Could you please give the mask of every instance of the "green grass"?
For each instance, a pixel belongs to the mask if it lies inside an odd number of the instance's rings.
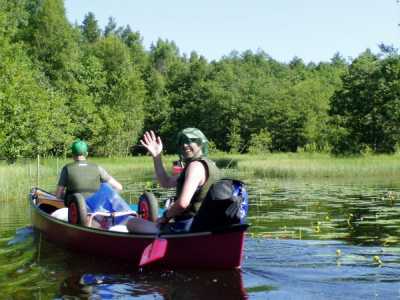
[[[54,192],[55,190],[59,175],[63,166],[72,161],[70,158],[65,159],[55,158],[41,158],[39,161],[39,169],[37,159],[22,159],[15,163],[10,165],[3,161],[0,162],[0,202],[12,199],[25,198],[32,187],[37,186],[42,188],[50,192]],[[129,183],[137,181],[146,181],[154,175],[152,159],[148,156],[141,156],[139,157],[125,157],[103,158],[91,158],[88,160],[100,165],[106,169],[108,173],[123,183]],[[163,160],[166,167],[172,166],[172,161],[176,159],[176,156],[165,156]]]
[[[24,160],[23,162],[19,162],[13,165],[9,165],[4,162],[0,162],[0,200],[6,200],[17,197],[25,196],[28,190],[32,183],[31,181],[35,176],[36,168],[30,161]]]
[[[327,154],[287,153],[279,153],[277,154],[270,154],[253,156],[247,155],[242,157],[238,156],[238,170],[246,172],[251,172],[255,177],[262,178],[313,178],[317,179],[324,178],[355,178],[400,177],[400,156],[396,155],[374,155],[355,157],[334,157]]]
[[[221,168],[230,168],[224,171],[226,175],[239,174],[245,174],[250,177],[261,178],[308,178],[312,179],[331,178],[400,178],[400,155],[372,155],[356,157],[334,157],[327,154],[291,153],[283,153],[256,155],[247,155],[220,153],[211,155]],[[70,159],[63,159],[50,158],[40,159],[39,174],[37,170],[37,160],[21,160],[14,164],[10,165],[0,161],[0,200],[25,196],[30,188],[37,185],[50,191],[54,191],[60,171],[63,165],[71,161]],[[104,158],[90,158],[90,160],[104,167],[111,175],[125,183],[132,183],[139,181],[146,181],[154,175],[152,159],[148,156],[138,157]],[[177,156],[164,156],[164,163],[168,171]]]

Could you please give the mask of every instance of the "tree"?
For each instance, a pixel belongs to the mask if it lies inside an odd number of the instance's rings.
[[[0,36],[8,39],[12,42],[18,41],[21,31],[27,23],[29,18],[29,14],[26,8],[27,4],[27,0],[15,1],[4,0],[0,0]]]
[[[143,44],[143,40],[139,32],[133,32],[128,24],[121,32],[120,37],[129,49],[131,59],[135,67],[139,69],[142,73],[148,65],[148,56],[144,48]]]
[[[240,131],[240,124],[239,120],[235,119],[233,119],[229,127],[230,129],[228,136],[227,144],[228,144],[231,153],[240,153],[242,149],[241,148],[242,141]]]
[[[334,153],[360,153],[367,147],[378,153],[382,152],[386,153],[395,152],[396,144],[400,137],[400,130],[399,126],[400,116],[400,57],[394,54],[384,59],[379,60],[378,56],[373,54],[368,50],[355,59],[349,69],[349,73],[344,76],[343,81],[343,88],[337,91],[332,99],[330,113],[333,119],[332,124],[336,134],[333,138]]]
[[[64,152],[65,146],[69,141],[68,134],[71,130],[69,119],[64,113],[65,109],[62,97],[52,90],[33,65],[20,45],[12,45],[2,40],[0,47],[0,87],[0,156],[7,158],[11,163],[19,157],[32,157],[38,154],[45,155],[49,153],[59,154]]]
[[[265,129],[261,129],[258,133],[254,133],[251,135],[249,147],[248,152],[254,154],[266,153],[270,152],[271,147],[272,145],[272,141],[271,134]]]
[[[83,36],[88,43],[93,43],[99,40],[99,39],[101,35],[101,30],[98,25],[98,23],[96,19],[94,13],[90,12],[86,15],[85,15],[84,19],[81,26],[80,26],[82,33]]]
[[[29,49],[33,59],[38,61],[42,70],[49,79],[57,86],[61,88],[68,89],[72,80],[74,80],[73,72],[79,67],[79,57],[80,55],[75,34],[65,15],[65,10],[63,0],[44,0],[40,1],[33,1],[30,8],[31,14],[29,22],[25,30],[24,41],[30,45]]]
[[[101,40],[95,45],[94,54],[101,63],[105,76],[105,87],[97,106],[100,112],[99,116],[102,120],[103,126],[98,136],[94,137],[94,144],[98,155],[111,155],[116,154],[125,155],[129,153],[132,142],[136,140],[141,132],[143,124],[144,115],[143,110],[143,103],[145,95],[144,83],[137,70],[133,67],[129,54],[129,50],[125,44],[116,35],[111,35]]]
[[[145,102],[146,106],[145,113],[145,119],[144,128],[151,129],[159,133],[162,127],[165,131],[165,129],[169,126],[170,118],[169,119],[172,109],[170,103],[170,101],[166,87],[166,81],[165,77],[156,70],[152,68],[147,71],[146,80],[146,87],[147,93]]]
[[[177,64],[180,59],[179,56],[179,50],[175,43],[167,40],[158,39],[158,41],[150,46],[150,62],[153,67],[159,72],[164,75],[168,75],[167,73],[172,75],[170,71],[173,71],[173,66]]]
[[[104,36],[107,37],[111,34],[116,34],[117,24],[114,18],[110,17],[109,17],[107,25],[105,27],[104,32]]]

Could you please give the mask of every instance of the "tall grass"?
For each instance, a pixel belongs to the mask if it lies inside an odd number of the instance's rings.
[[[10,165],[3,161],[0,161],[0,201],[25,197],[32,187],[37,186],[50,192],[54,192],[57,184],[59,175],[63,166],[72,161],[71,159],[49,158],[40,158],[38,163],[37,159],[22,159]],[[119,181],[123,183],[125,189],[129,194],[129,186],[137,182],[142,182],[151,181],[154,172],[152,159],[147,156],[141,156],[137,157],[124,157],[102,158],[89,158],[89,161],[102,166],[111,175]],[[165,156],[163,160],[167,169],[172,163],[176,156]]]
[[[255,177],[270,178],[354,178],[400,177],[400,155],[373,155],[354,157],[334,157],[327,154],[323,154],[315,153],[311,154],[305,153],[278,153],[276,154],[271,154],[252,156],[249,155],[237,157],[239,171],[245,171],[252,172]]]
[[[36,168],[31,160],[24,160],[17,163],[10,165],[2,161],[0,163],[0,200],[7,200],[11,198],[19,197],[32,185],[35,176]]]
[[[233,175],[245,174],[250,177],[263,178],[309,178],[313,179],[328,178],[393,178],[400,177],[400,155],[371,155],[359,157],[334,157],[327,154],[310,153],[284,153],[253,155],[218,153],[211,156],[221,168],[225,169],[223,173],[228,176]],[[37,170],[37,160],[21,160],[14,164],[10,165],[0,161],[0,201],[7,199],[25,196],[31,187],[38,185],[42,188],[51,192],[55,190],[59,174],[63,165],[71,161],[71,159],[46,158],[48,159],[40,159],[39,174]],[[152,158],[146,156],[138,157],[108,158],[90,158],[91,161],[102,166],[114,177],[130,189],[135,183],[140,182],[152,181],[154,175]],[[177,159],[177,156],[164,156],[164,165],[169,170],[173,160]]]

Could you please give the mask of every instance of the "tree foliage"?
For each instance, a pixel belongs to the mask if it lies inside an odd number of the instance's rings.
[[[1,155],[10,161],[14,161],[19,157],[31,157],[39,154],[58,153],[62,153],[65,148],[65,144],[69,142],[69,138],[68,134],[70,127],[68,116],[64,114],[63,105],[63,98],[59,95],[49,86],[42,82],[42,75],[35,68],[20,46],[11,45],[4,41],[0,45],[0,71],[1,75],[0,82],[0,151]]]
[[[101,30],[98,25],[98,23],[96,19],[94,14],[90,11],[85,17],[80,27],[84,40],[89,43],[93,43],[99,40],[101,36]]]
[[[335,53],[329,62],[311,63],[305,64],[301,58],[295,57],[288,63],[278,62],[263,51],[234,51],[218,60],[210,62],[194,51],[188,55],[181,53],[174,41],[159,39],[146,50],[140,33],[129,26],[121,27],[112,17],[104,28],[100,28],[94,14],[87,12],[81,24],[71,25],[66,18],[63,0],[0,0],[0,157],[13,161],[19,157],[65,154],[71,141],[78,137],[89,141],[91,154],[100,156],[127,155],[138,150],[134,147],[144,130],[154,130],[163,136],[166,150],[172,153],[176,150],[175,138],[178,131],[185,127],[198,127],[206,134],[215,151],[259,153],[273,151],[332,151],[337,154],[353,154],[368,151],[390,153],[399,148],[400,120],[400,58],[395,47],[381,44],[379,53],[375,54],[367,50],[352,61],[345,60],[339,53]]]
[[[335,92],[331,102],[331,108],[332,122],[336,131],[336,138],[333,143],[335,153],[359,153],[368,147],[375,152],[382,153],[389,153],[394,152],[400,137],[399,133],[400,109],[400,60],[398,55],[394,54],[382,59],[368,51],[361,55],[350,65],[348,74],[343,78],[343,87]]]

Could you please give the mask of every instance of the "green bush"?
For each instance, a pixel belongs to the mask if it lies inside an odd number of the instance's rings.
[[[259,133],[257,134],[253,134],[251,135],[249,147],[248,152],[252,154],[269,153],[271,148],[272,142],[271,134],[265,129],[261,129]]]

